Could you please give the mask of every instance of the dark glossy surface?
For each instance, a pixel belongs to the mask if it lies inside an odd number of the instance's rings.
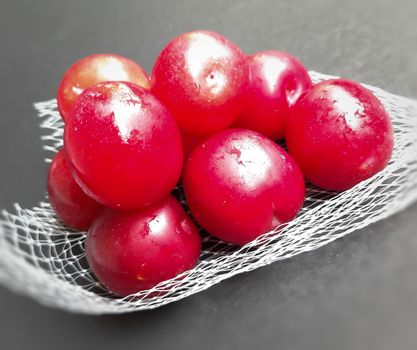
[[[117,82],[105,82],[84,91],[74,108],[74,112],[65,127],[65,150],[75,178],[85,192],[102,204],[112,208],[127,209],[138,208],[155,202],[163,198],[173,189],[179,178],[181,172],[183,156],[180,135],[175,122],[166,108],[147,90],[131,83]]]
[[[258,236],[273,229],[279,225],[293,219],[301,208],[304,200],[305,189],[303,177],[298,167],[288,154],[279,146],[260,134],[247,130],[231,129],[215,135],[206,140],[193,150],[185,166],[183,178],[184,188],[189,206],[194,217],[209,233],[227,242],[242,245],[254,239]]]
[[[189,134],[183,131],[181,131],[181,136],[184,154],[184,163],[185,163],[193,149],[197,146],[207,138],[210,136],[205,136],[195,135]]]
[[[205,31],[196,31],[183,34],[173,40],[162,50],[153,67],[151,80],[152,86],[152,92],[164,102],[177,121],[181,129],[191,134],[205,135],[220,131],[231,125],[241,111],[244,98],[243,94],[247,86],[249,73],[248,64],[242,51],[233,43],[218,33]]]
[[[86,89],[100,82],[111,81],[126,81],[134,83],[145,88],[149,88],[150,84],[148,76],[142,67],[133,61],[125,57],[115,54],[95,54],[83,58],[72,64],[64,74],[59,85],[57,93],[57,101],[59,110],[61,115],[64,120],[68,118],[75,103],[79,95]]]
[[[313,184],[326,189],[337,191],[343,191],[374,175],[383,169],[390,159],[393,148],[393,131],[390,119],[379,100],[368,90],[357,83],[340,79],[322,82],[302,96],[292,110],[289,118],[286,136],[288,149],[299,165],[305,175]]]
[[[0,142],[0,208],[10,209],[16,200],[24,207],[31,207],[44,198],[48,165],[43,160],[46,155],[41,149],[39,121],[33,110],[32,102],[53,98],[63,72],[78,58],[97,52],[117,52],[142,64],[149,72],[161,48],[175,35],[198,28],[206,28],[217,31],[232,39],[246,52],[255,52],[269,48],[291,52],[311,69],[372,84],[394,93],[417,98],[417,27],[417,4],[415,0],[356,0],[344,1],[322,0],[262,0],[256,1],[192,0],[127,0],[119,2],[113,0],[67,1],[45,0],[21,0],[17,1],[0,1],[0,38],[2,44]],[[159,309],[124,315],[93,317],[70,314],[48,308],[0,286],[0,349],[5,350],[33,350],[98,348],[105,350],[171,349],[228,350],[278,349],[283,350],[397,350],[417,348],[417,253],[417,204],[402,213],[353,233],[322,248],[231,278],[205,291]]]
[[[124,296],[143,290],[151,288],[160,282],[174,277],[181,273],[194,267],[198,260],[201,250],[201,241],[199,232],[178,201],[172,197],[168,197],[160,202],[144,209],[123,212],[107,209],[98,217],[89,230],[86,242],[86,255],[91,268],[102,283],[117,294]]]
[[[65,158],[64,151],[60,150],[58,154],[54,158],[49,169],[47,185],[48,195],[49,200],[58,217],[67,225],[75,229],[86,231],[95,217],[102,211],[103,207],[94,200],[85,194],[73,178],[68,168]]]
[[[274,140],[281,139],[285,137],[285,130],[290,108],[295,104],[300,95],[310,88],[312,84],[309,76],[307,70],[300,61],[288,53],[271,50],[267,51],[261,51],[247,57],[250,66],[251,76],[249,87],[247,91],[243,110],[239,118],[235,123],[235,127],[248,129],[256,131]]]

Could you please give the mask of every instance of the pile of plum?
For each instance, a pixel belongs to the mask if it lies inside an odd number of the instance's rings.
[[[271,50],[245,55],[238,46],[219,34],[207,31],[194,31],[177,36],[159,53],[150,78],[141,66],[129,59],[115,54],[99,54],[86,57],[73,64],[65,73],[59,86],[57,100],[60,113],[65,123],[64,147],[55,157],[49,170],[48,189],[49,200],[57,215],[64,224],[86,233],[86,255],[92,271],[108,289],[119,295],[124,296],[150,288],[196,266],[201,252],[201,238],[195,222],[211,235],[231,244],[242,245],[294,219],[302,207],[305,195],[305,180],[325,190],[344,191],[380,172],[387,164],[393,151],[393,132],[390,119],[379,100],[368,90],[356,82],[340,79],[329,80],[313,85],[306,69],[297,59],[286,53]],[[187,203],[193,217],[193,221],[170,192],[180,183],[183,187]],[[284,139],[289,153],[275,142]]]

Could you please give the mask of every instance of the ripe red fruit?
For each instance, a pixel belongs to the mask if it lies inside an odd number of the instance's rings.
[[[78,96],[86,89],[100,82],[111,81],[126,81],[134,83],[145,88],[149,89],[150,85],[149,79],[147,74],[142,67],[133,61],[120,55],[112,54],[95,54],[83,58],[72,65],[64,74],[58,89],[57,98],[58,108],[63,119],[67,120]]]
[[[181,131],[181,135],[183,148],[184,154],[184,161],[187,161],[186,160],[194,148],[198,145],[203,142],[206,137],[204,136],[194,135],[186,133],[183,131]]]
[[[181,129],[190,134],[207,135],[220,131],[231,125],[241,111],[244,98],[244,92],[248,84],[249,68],[245,56],[236,45],[217,33],[206,31],[195,31],[183,34],[171,41],[163,50],[157,59],[153,68],[151,80],[153,93],[167,106],[177,121]]]
[[[66,124],[64,140],[69,162],[76,180],[86,193],[105,206],[122,209],[138,208],[155,202],[163,198],[174,188],[181,174],[183,154],[178,127],[167,109],[147,90],[128,82],[107,82],[98,84],[82,93],[75,106],[72,116]]]
[[[185,193],[191,211],[196,220],[211,234],[227,242],[242,245],[294,218],[302,206],[305,194],[305,190],[303,177],[297,165],[287,153],[279,146],[267,138],[253,131],[236,129],[230,129],[211,137],[195,148],[191,154],[186,164],[183,179]]]
[[[79,230],[87,230],[93,220],[103,209],[101,205],[91,198],[86,195],[74,180],[68,168],[65,158],[64,151],[61,149],[54,158],[49,169],[47,185],[48,195],[51,205],[57,215],[66,225]]]
[[[249,63],[251,74],[250,84],[246,93],[245,106],[240,116],[234,125],[237,127],[256,131],[264,135],[273,140],[282,139],[285,135],[286,121],[291,107],[303,93],[311,87],[312,83],[307,70],[296,58],[287,53],[276,51],[264,51],[253,54],[247,57]]]
[[[122,212],[110,209],[105,210],[94,222],[89,231],[86,242],[86,255],[91,268],[100,281],[113,292],[119,295],[124,296],[155,287],[159,282],[173,278],[179,274],[194,267],[198,260],[201,250],[201,240],[198,230],[180,205],[173,197],[169,196],[160,202],[141,210],[135,210]]]
[[[292,110],[287,127],[287,143],[290,154],[294,157],[306,177],[314,184],[328,190],[343,191],[376,174],[386,166],[391,156],[393,148],[393,131],[390,119],[379,100],[368,90],[359,84],[348,80],[336,79],[322,82],[314,86],[311,90],[301,97]]]

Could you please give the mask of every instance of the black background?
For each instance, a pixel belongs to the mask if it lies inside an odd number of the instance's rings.
[[[209,29],[219,31],[237,43],[247,52],[269,48],[289,51],[301,59],[308,68],[373,84],[392,92],[413,97],[417,96],[417,4],[415,0],[403,1],[374,0],[334,1],[329,0],[293,1],[258,0],[250,1],[161,1],[115,1],[12,1],[0,0],[0,208],[10,208],[14,201],[30,207],[43,198],[47,166],[44,162],[39,140],[40,132],[31,103],[53,97],[61,75],[74,60],[93,52],[116,52],[138,60],[149,72],[159,51],[176,34],[195,29]],[[174,349],[198,348],[203,349],[256,348],[291,349],[417,349],[417,205],[402,213],[315,251],[230,279],[206,291],[157,310],[121,316],[94,317],[69,314],[41,306],[33,301],[0,288],[0,349],[146,349],[154,347]]]

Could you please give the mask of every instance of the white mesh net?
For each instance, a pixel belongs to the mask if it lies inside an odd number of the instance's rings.
[[[49,204],[45,201],[33,209],[22,209],[17,203],[13,212],[3,211],[4,219],[0,221],[0,282],[13,290],[30,296],[46,305],[61,308],[69,311],[89,314],[120,313],[155,308],[194,294],[236,274],[252,270],[279,260],[287,259],[300,253],[313,250],[372,223],[387,217],[403,209],[417,199],[417,102],[409,99],[387,93],[377,88],[368,86],[382,102],[392,118],[395,131],[395,150],[391,161],[384,171],[344,193],[336,194],[309,187],[305,204],[299,216],[278,234],[267,234],[241,248],[237,248],[207,236],[204,239],[203,250],[199,264],[192,270],[184,273],[176,278],[162,283],[152,289],[123,298],[115,296],[98,283],[92,274],[85,259],[84,246],[85,235],[64,226],[58,221]],[[63,124],[56,108],[56,100],[51,100],[34,104],[46,135],[42,137],[44,149],[52,156],[62,145]],[[333,77],[311,72],[312,79],[316,82]],[[182,199],[181,191],[177,189],[176,194]]]

